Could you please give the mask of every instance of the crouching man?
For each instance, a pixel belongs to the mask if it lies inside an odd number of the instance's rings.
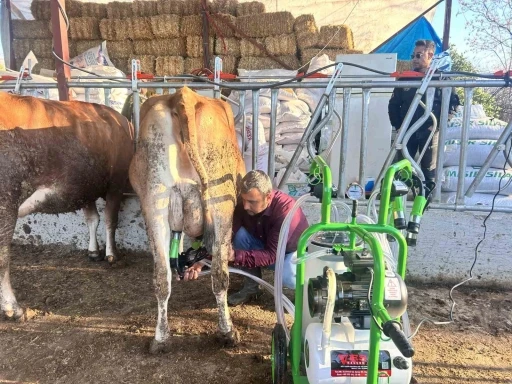
[[[230,265],[236,266],[253,275],[261,278],[261,268],[265,267],[273,270],[275,266],[278,242],[281,227],[287,215],[291,210],[296,202],[293,198],[278,190],[273,190],[271,180],[267,174],[259,170],[254,170],[247,173],[242,181],[241,193],[239,201],[235,209],[233,223],[233,250],[229,258]],[[296,279],[296,265],[291,263],[292,258],[295,258],[299,237],[308,226],[307,220],[300,207],[296,212],[291,222],[286,247],[283,274],[283,285],[288,288],[295,289]],[[244,277],[244,287],[240,291],[228,296],[228,305],[235,306],[245,303],[261,294],[261,289],[258,283],[248,277]],[[197,279],[198,275],[202,268],[201,264],[197,263],[187,270],[184,279],[188,280]]]

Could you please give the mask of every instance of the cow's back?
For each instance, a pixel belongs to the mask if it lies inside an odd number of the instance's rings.
[[[48,213],[62,212],[79,209],[87,201],[93,201],[100,197],[104,197],[109,187],[114,180],[126,179],[130,161],[133,155],[133,131],[131,125],[122,115],[111,109],[101,105],[81,102],[60,102],[0,93],[0,151],[5,155],[0,158],[0,176],[11,184],[4,188],[16,188],[21,185],[20,201],[26,199],[37,189],[48,188],[56,192],[59,198],[53,202],[53,206],[47,208]]]

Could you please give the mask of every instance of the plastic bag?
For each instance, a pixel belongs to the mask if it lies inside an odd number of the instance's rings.
[[[109,57],[106,45],[106,41],[103,41],[100,45],[89,49],[70,60],[70,64],[74,65],[76,67],[80,68],[84,68],[95,65],[98,65],[115,67],[111,61]]]

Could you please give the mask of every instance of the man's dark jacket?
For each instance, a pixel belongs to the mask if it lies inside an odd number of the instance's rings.
[[[398,130],[401,126],[418,88],[395,88],[388,105],[388,112],[391,125]],[[437,128],[439,128],[442,98],[442,90],[436,87],[435,91],[432,111],[436,117],[438,125]],[[409,127],[419,120],[424,113],[424,108],[420,105],[418,105],[411,121]],[[459,99],[454,89],[452,91],[450,101],[450,111],[455,111],[455,109],[460,103]],[[430,116],[417,132],[422,133],[428,130],[433,124],[432,118]],[[419,78],[399,78],[398,81],[419,81]],[[426,96],[427,92],[426,91],[422,98],[423,103],[426,105]]]

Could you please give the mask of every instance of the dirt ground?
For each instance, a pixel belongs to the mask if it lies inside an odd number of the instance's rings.
[[[153,334],[156,321],[156,304],[152,284],[152,261],[149,254],[124,252],[128,265],[121,268],[111,268],[105,262],[89,263],[85,252],[62,246],[29,247],[16,245],[11,268],[12,283],[20,303],[32,310],[33,318],[24,323],[0,322],[0,383],[233,383],[271,383],[270,337],[275,321],[272,296],[266,293],[254,303],[232,309],[233,320],[242,336],[242,344],[235,349],[220,349],[214,339],[217,319],[209,277],[195,282],[173,282],[169,316],[175,350],[168,355],[152,356],[148,354],[148,346]],[[413,341],[416,350],[413,373],[418,383],[433,384],[464,384],[512,383],[512,292],[471,287],[465,287],[455,291],[455,324],[440,326],[424,324]],[[409,285],[409,313],[414,326],[424,317],[446,320],[450,311],[449,287],[420,284]],[[239,277],[232,277],[231,289],[239,288],[242,281]]]

